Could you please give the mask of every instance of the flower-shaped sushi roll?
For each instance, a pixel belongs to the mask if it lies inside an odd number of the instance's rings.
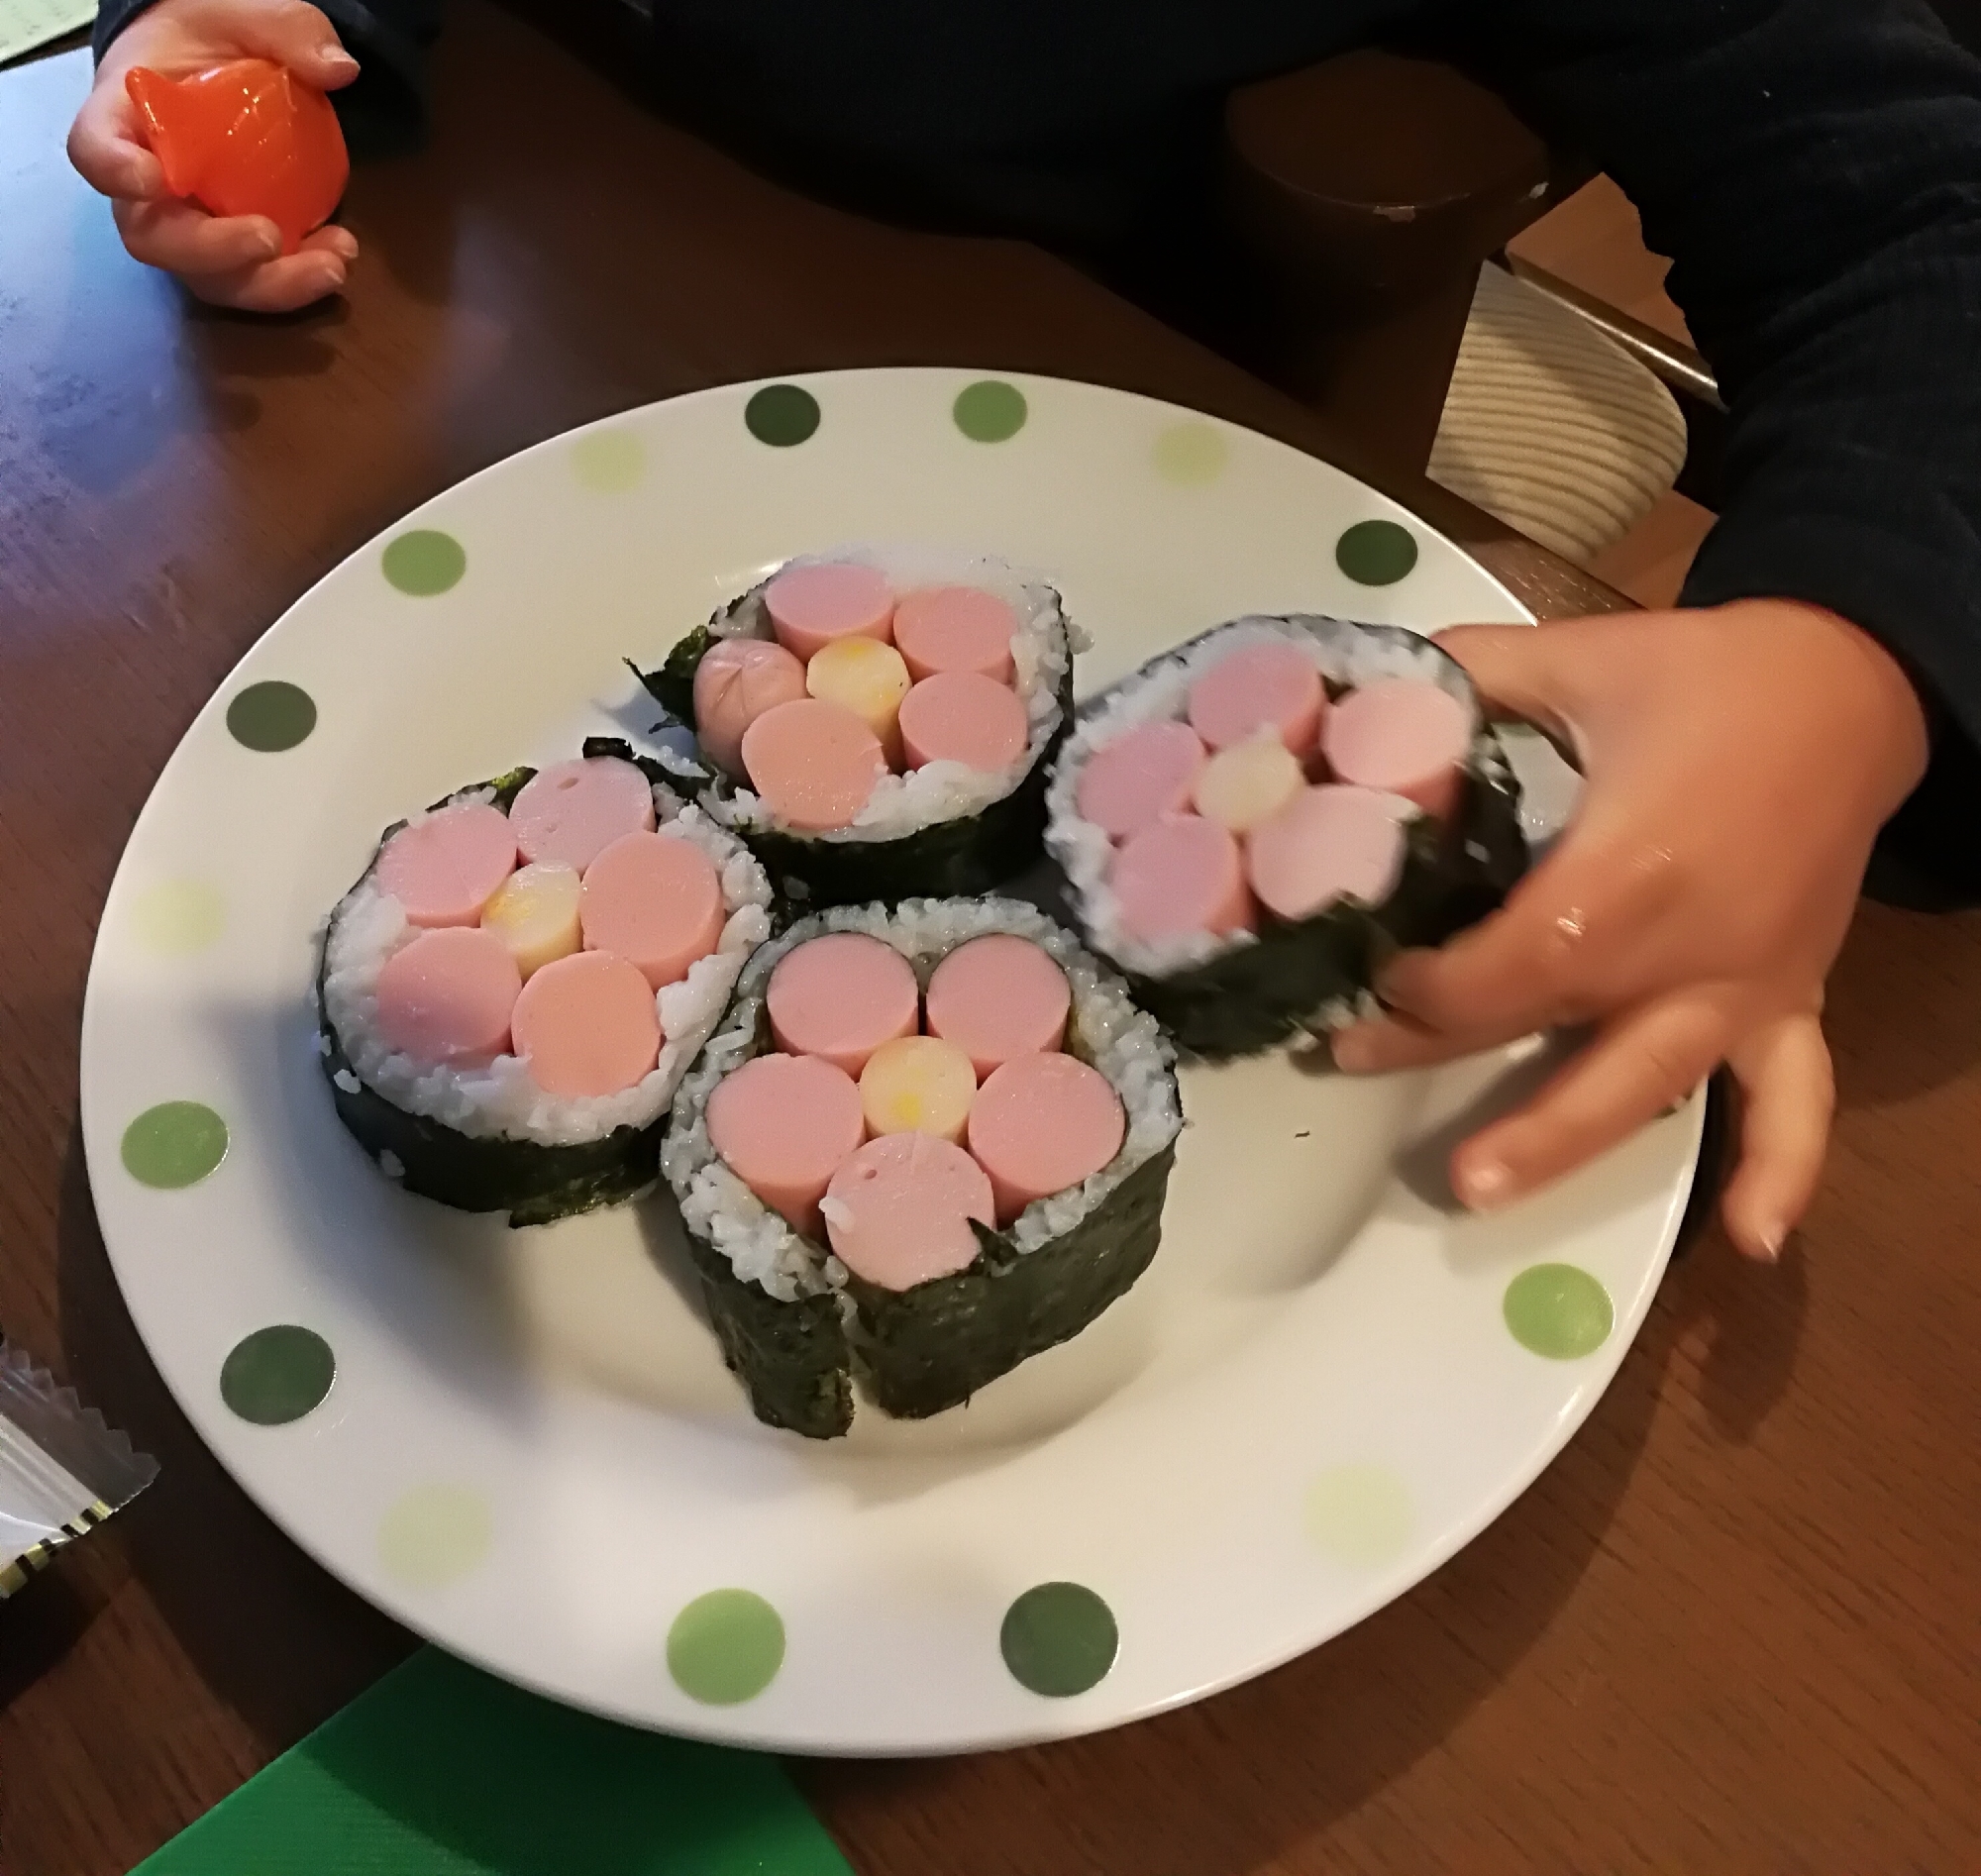
[[[1144,667],[1088,704],[1054,764],[1046,843],[1066,876],[1081,932],[1191,1055],[1215,1061],[1315,1035],[1374,1008],[1373,976],[1397,948],[1437,944],[1498,906],[1527,865],[1515,781],[1463,669],[1429,639],[1402,628],[1299,615],[1242,618],[1217,627]]]
[[[333,910],[323,934],[318,973],[319,1051],[340,1119],[383,1172],[410,1191],[463,1210],[506,1211],[512,1225],[539,1223],[630,1198],[657,1180],[659,1144],[678,1084],[718,1020],[746,959],[772,932],[772,893],[764,871],[739,839],[667,784],[661,766],[614,739],[589,739],[578,759],[469,786],[386,831],[364,875]]]
[[[1119,980],[1029,904],[993,897],[839,908],[802,921],[759,950],[742,971],[730,1008],[678,1092],[663,1157],[723,1352],[764,1421],[821,1439],[847,1431],[858,1383],[885,1413],[919,1418],[958,1405],[1031,1356],[1078,1333],[1134,1284],[1155,1253],[1181,1113],[1172,1048]]]
[[[981,893],[1026,870],[1040,855],[1047,768],[1071,721],[1074,637],[1053,587],[994,559],[912,549],[850,548],[791,561],[680,642],[642,682],[675,718],[694,729],[703,773],[697,797],[711,816],[749,842],[783,894],[809,908],[919,895]]]

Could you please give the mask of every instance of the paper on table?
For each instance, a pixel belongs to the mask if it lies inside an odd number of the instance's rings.
[[[628,1728],[546,1702],[429,1648],[415,1655],[141,1865],[135,1876],[849,1876],[849,1867],[775,1759]]]
[[[98,12],[95,0],[0,0],[0,65],[45,44],[90,24]]]

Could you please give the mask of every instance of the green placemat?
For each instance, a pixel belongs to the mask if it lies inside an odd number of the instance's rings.
[[[850,1876],[849,1867],[773,1757],[686,1742],[614,1724],[528,1695],[429,1647],[411,1658],[142,1864],[134,1876]]]

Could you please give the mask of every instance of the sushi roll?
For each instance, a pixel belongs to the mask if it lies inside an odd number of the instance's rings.
[[[820,1439],[848,1431],[858,1383],[886,1414],[921,1418],[958,1405],[1031,1356],[1077,1334],[1133,1285],[1154,1256],[1182,1113],[1171,1046],[1117,979],[1033,906],[997,897],[840,908],[800,921],[750,959],[719,1028],[680,1087],[663,1156],[722,1349],[763,1421]]]
[[[1214,1062],[1316,1035],[1377,1007],[1371,987],[1380,965],[1399,948],[1437,944],[1498,906],[1526,867],[1516,782],[1463,669],[1429,639],[1402,628],[1298,615],[1245,617],[1214,628],[1148,665],[1087,705],[1057,762],[1048,794],[1048,838],[1086,942],[1124,975],[1136,999],[1158,1016],[1186,1055]]]
[[[635,673],[674,719],[694,729],[704,773],[697,799],[717,822],[742,836],[763,861],[779,890],[804,908],[934,895],[977,895],[1021,873],[1040,856],[1047,769],[1071,722],[1075,636],[1053,587],[996,560],[910,549],[851,548],[789,562],[677,645],[659,671]]]
[[[333,910],[323,931],[318,970],[319,1054],[340,1120],[383,1172],[410,1191],[462,1210],[507,1212],[510,1225],[538,1224],[630,1198],[657,1180],[659,1143],[678,1085],[719,1018],[746,959],[773,931],[769,880],[740,840],[667,784],[662,767],[616,739],[594,738],[575,760],[468,786],[385,832],[363,876]]]

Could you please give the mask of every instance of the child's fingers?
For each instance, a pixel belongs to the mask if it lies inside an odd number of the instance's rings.
[[[347,263],[357,259],[361,247],[356,237],[349,230],[338,224],[328,224],[302,239],[300,253],[320,252],[332,255]]]
[[[1749,1256],[1774,1261],[1786,1236],[1811,1202],[1821,1176],[1834,1102],[1833,1072],[1818,1016],[1802,1014],[1777,1020],[1741,1043],[1728,1058],[1745,1097],[1740,1163],[1722,1199],[1722,1214],[1735,1247]]]
[[[1725,1024],[1717,1003],[1695,992],[1677,992],[1616,1017],[1522,1108],[1481,1130],[1455,1150],[1450,1181],[1461,1201],[1481,1209],[1501,1205],[1577,1168],[1624,1138],[1690,1094],[1721,1061]]]
[[[1336,1069],[1351,1075],[1374,1075],[1434,1066],[1517,1040],[1531,1031],[1521,1027],[1454,1034],[1426,1029],[1406,1017],[1390,1017],[1359,1022],[1334,1033],[1329,1044]]]
[[[67,140],[67,155],[79,174],[100,193],[115,198],[142,202],[158,196],[163,188],[163,171],[157,159],[140,141],[135,111],[120,81],[109,79],[94,86],[73,121]]]
[[[206,276],[227,273],[272,261],[281,253],[281,238],[273,223],[264,217],[215,218],[187,201],[167,200],[117,205],[116,218],[125,245],[135,259],[163,270],[187,276]]]
[[[249,312],[281,313],[300,310],[342,289],[346,279],[346,263],[338,254],[319,247],[230,273],[187,278],[188,289],[210,303]]]
[[[1661,864],[1635,864],[1611,840],[1586,827],[1571,830],[1559,848],[1513,890],[1503,908],[1437,949],[1405,951],[1381,975],[1377,988],[1382,999],[1426,1029],[1452,1034],[1496,1034],[1511,1037],[1593,1017],[1649,990],[1636,966],[1651,946],[1679,886],[1667,854]]]
[[[280,3],[243,11],[232,23],[243,52],[277,61],[322,90],[333,90],[348,84],[360,74],[359,62],[344,49],[331,22],[320,10],[299,0],[284,0]]]

